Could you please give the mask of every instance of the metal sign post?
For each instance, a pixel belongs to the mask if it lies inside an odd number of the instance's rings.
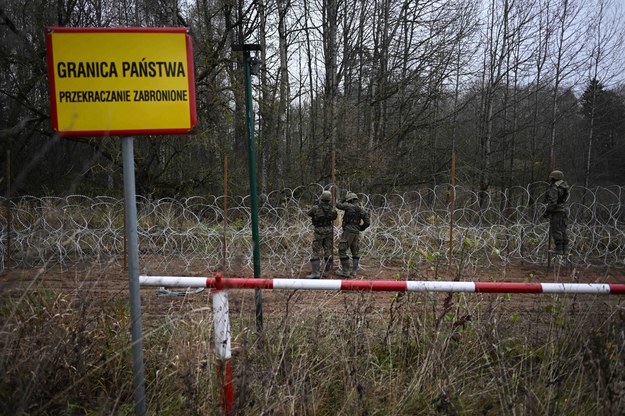
[[[135,403],[135,414],[140,415],[146,415],[144,370],[143,347],[139,274],[138,235],[134,163],[133,137],[122,137],[122,144],[123,173],[124,185],[125,220],[128,256],[128,275],[130,299],[131,330],[133,375],[133,387]]]
[[[129,286],[132,342],[133,388],[136,415],[142,416],[146,413],[143,347],[139,275],[138,232],[134,164],[133,136],[139,134],[186,134],[196,125],[196,114],[192,47],[188,28],[81,28],[47,27],[46,39],[52,127],[61,136],[122,136],[122,149],[124,188],[127,265]]]

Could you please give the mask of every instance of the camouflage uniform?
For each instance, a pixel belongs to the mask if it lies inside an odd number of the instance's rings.
[[[337,203],[337,208],[341,210],[345,211],[342,222],[343,231],[339,243],[338,253],[341,263],[341,269],[336,273],[340,276],[346,277],[350,276],[355,277],[359,264],[359,248],[360,232],[369,227],[370,223],[369,213],[358,204],[358,198],[356,194],[350,192],[346,196],[345,200]],[[350,273],[350,264],[347,252],[349,248],[352,258],[352,268]]]
[[[324,191],[320,198],[319,204],[312,207],[308,212],[314,227],[314,238],[312,244],[312,252],[311,257],[312,273],[306,277],[311,278],[320,278],[320,253],[323,253],[324,259],[327,267],[330,263],[330,258],[332,254],[333,232],[333,222],[337,217],[337,211],[331,204],[331,193],[328,191]]]
[[[549,185],[545,197],[546,208],[545,217],[549,218],[549,233],[554,242],[555,246],[554,250],[549,251],[551,254],[562,255],[567,253],[569,241],[567,235],[568,210],[566,205],[569,195],[569,186],[564,180],[564,176],[561,171],[555,170],[549,175]]]

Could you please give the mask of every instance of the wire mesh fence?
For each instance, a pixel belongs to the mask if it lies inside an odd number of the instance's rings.
[[[486,267],[518,259],[533,263],[545,262],[549,243],[547,221],[542,219],[545,183],[535,183],[527,186],[481,192],[461,186],[455,186],[452,210],[450,185],[443,185],[401,193],[359,195],[360,202],[370,213],[372,226],[361,235],[361,255],[363,268],[398,268],[408,270],[436,261],[460,264],[464,267]],[[210,273],[220,270],[229,270],[249,275],[252,269],[253,251],[250,197],[203,196],[154,199],[139,196],[137,200],[140,264],[142,273]],[[123,200],[105,196],[92,197],[73,195],[65,197],[24,197],[0,200],[3,207],[2,240],[0,268],[4,270],[7,266],[28,268],[54,264],[64,265],[80,263],[87,265],[99,262],[124,262],[125,237]],[[277,191],[259,196],[259,233],[263,275],[295,276],[308,266],[312,235],[312,226],[306,212],[324,188],[318,185]],[[569,232],[571,258],[578,264],[623,267],[625,255],[625,213],[624,188],[619,186],[589,189],[573,186],[570,199]],[[335,240],[339,238],[341,226],[335,225]],[[9,228],[7,218],[9,209],[11,219]]]

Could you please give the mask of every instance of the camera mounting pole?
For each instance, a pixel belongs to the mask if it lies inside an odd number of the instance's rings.
[[[256,181],[256,161],[254,135],[254,119],[252,98],[251,75],[258,75],[260,68],[260,61],[255,57],[251,57],[250,52],[262,50],[260,44],[232,44],[232,51],[243,51],[244,63],[244,78],[246,102],[246,118],[248,150],[248,162],[250,189],[253,250],[254,278],[261,278],[260,265],[260,251],[258,221],[258,199]],[[261,289],[255,289],[256,325],[257,332],[262,332],[263,328],[263,318]]]

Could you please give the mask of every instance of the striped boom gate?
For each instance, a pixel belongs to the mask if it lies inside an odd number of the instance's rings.
[[[140,285],[146,286],[211,288],[214,320],[215,346],[220,396],[224,415],[230,415],[234,407],[234,394],[232,378],[231,351],[231,336],[227,289],[323,290],[401,292],[446,292],[497,293],[570,294],[625,295],[625,284],[569,283],[479,282],[433,281],[363,280],[268,278],[223,278],[218,272],[214,277],[153,276],[139,276]]]
[[[182,287],[197,287],[213,289],[264,289],[287,290],[327,290],[360,291],[427,292],[461,292],[484,293],[516,293],[583,294],[611,294],[621,295],[625,294],[625,284],[597,283],[553,283],[493,282],[422,281],[372,280],[306,279],[276,278],[223,278],[218,274],[214,277],[140,276],[140,284],[147,286]]]

